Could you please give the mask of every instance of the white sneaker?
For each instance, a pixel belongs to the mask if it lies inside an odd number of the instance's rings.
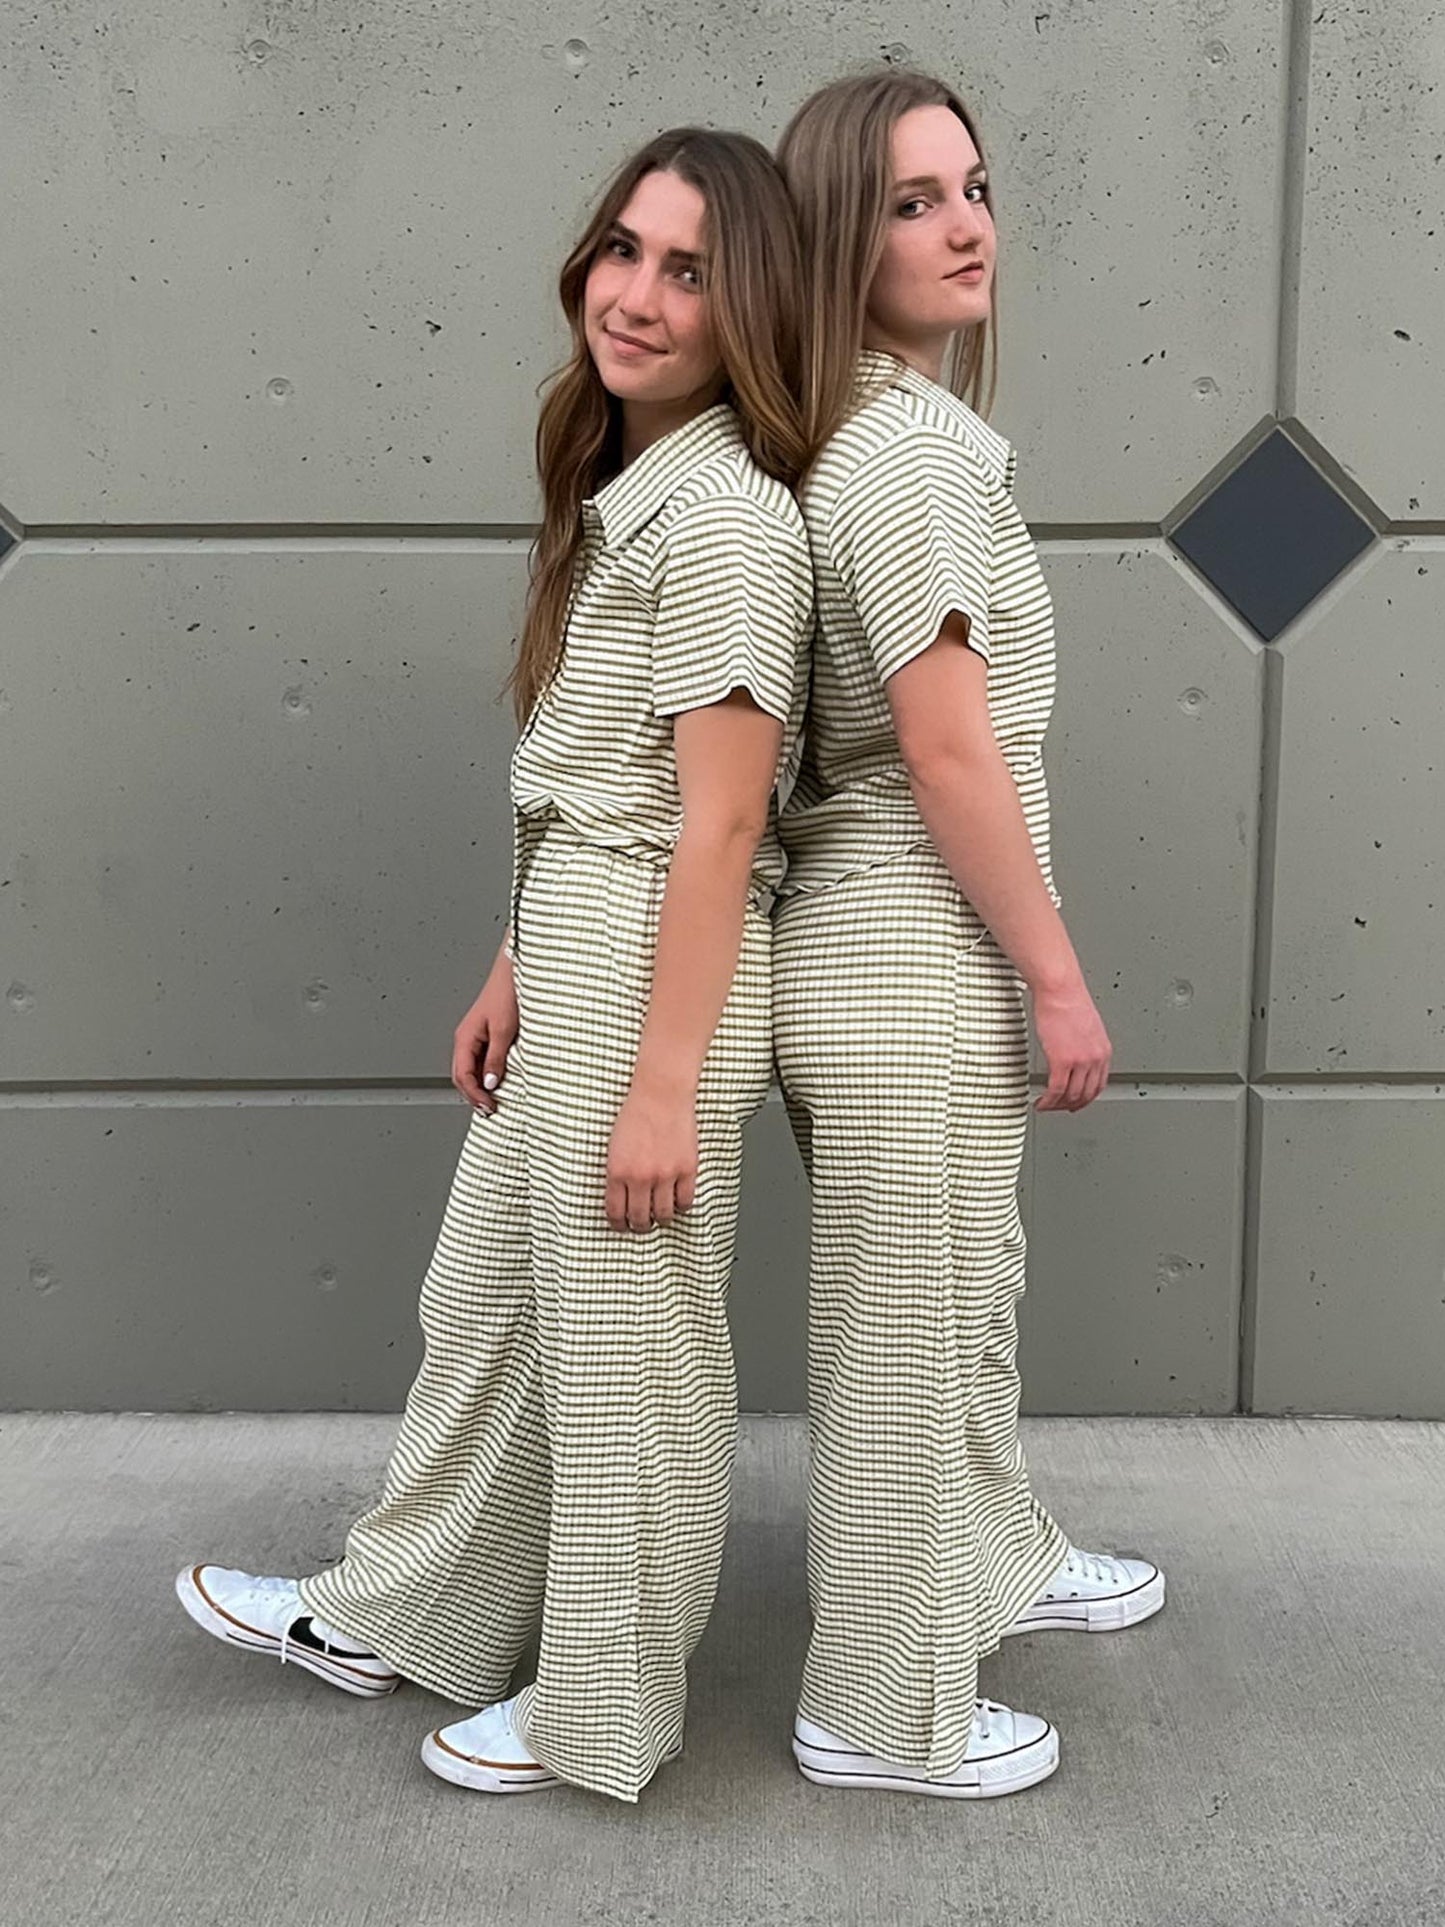
[[[482,1792],[509,1793],[540,1790],[561,1784],[559,1777],[533,1759],[526,1742],[516,1730],[514,1720],[515,1698],[488,1707],[467,1719],[434,1731],[422,1743],[421,1758],[430,1771],[457,1785]],[[677,1760],[683,1751],[680,1744],[664,1757],[664,1764]]]
[[[532,1758],[529,1749],[513,1725],[515,1698],[487,1707],[471,1717],[430,1733],[422,1743],[421,1758],[431,1772],[459,1786],[490,1793],[515,1793],[545,1789],[560,1784],[558,1777]]]
[[[296,1582],[288,1578],[261,1576],[202,1563],[183,1570],[176,1579],[176,1593],[189,1616],[204,1629],[232,1646],[269,1654],[306,1669],[344,1691],[362,1697],[381,1697],[400,1686],[402,1678],[386,1661],[362,1649],[312,1614],[301,1598]]]
[[[1031,1786],[1050,1776],[1059,1764],[1059,1735],[1049,1722],[983,1699],[976,1706],[965,1760],[956,1772],[940,1780],[927,1777],[925,1771],[859,1752],[847,1742],[799,1714],[795,1720],[793,1750],[803,1775],[818,1784],[905,1791],[950,1798],[985,1798],[1005,1795]]]
[[[1146,1560],[1088,1552],[1071,1547],[1064,1561],[1038,1596],[1003,1633],[1004,1637],[1037,1630],[1066,1629],[1096,1632],[1123,1629],[1156,1614],[1165,1604],[1165,1580],[1161,1570]]]

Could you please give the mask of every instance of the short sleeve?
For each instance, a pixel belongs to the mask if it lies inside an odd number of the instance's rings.
[[[933,429],[911,428],[865,458],[843,486],[828,527],[829,558],[858,614],[879,678],[885,681],[935,641],[945,619],[955,610],[969,619],[968,645],[989,661],[989,596],[994,546],[991,490],[985,474],[965,447]]]
[[[788,519],[745,495],[694,503],[669,530],[661,567],[653,645],[652,688],[654,714],[662,718],[719,702],[737,687],[745,687],[761,709],[787,725],[791,719],[812,609],[812,572],[806,533],[799,513]]]

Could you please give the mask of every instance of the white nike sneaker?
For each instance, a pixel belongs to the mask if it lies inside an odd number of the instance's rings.
[[[260,1576],[203,1563],[183,1570],[176,1579],[176,1593],[189,1616],[207,1632],[231,1645],[276,1656],[308,1670],[342,1690],[360,1697],[382,1697],[396,1690],[402,1679],[389,1663],[362,1648],[312,1614],[302,1600],[296,1582],[288,1578]]]
[[[951,1798],[984,1798],[1001,1796],[1032,1786],[1052,1775],[1059,1763],[1059,1734],[1049,1722],[986,1700],[977,1702],[965,1760],[956,1772],[940,1780],[931,1778],[921,1769],[899,1764],[855,1750],[849,1743],[799,1714],[795,1720],[793,1750],[803,1775],[818,1784],[893,1790]]]
[[[1073,1547],[1040,1594],[1004,1632],[1003,1637],[1051,1628],[1099,1632],[1127,1628],[1157,1613],[1165,1604],[1165,1580],[1161,1570],[1146,1560],[1087,1552]]]
[[[517,1793],[550,1788],[561,1783],[558,1777],[532,1758],[528,1747],[512,1723],[515,1698],[487,1707],[471,1717],[430,1733],[422,1743],[421,1758],[430,1771],[454,1784],[475,1790],[494,1793]]]

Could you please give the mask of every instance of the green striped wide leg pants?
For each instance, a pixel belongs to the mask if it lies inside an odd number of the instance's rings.
[[[1020,977],[930,848],[780,903],[774,943],[776,1053],[791,1119],[811,1179],[813,1220],[809,1341],[810,1479],[808,1573],[813,1626],[800,1697],[801,1713],[864,1750],[942,1777],[962,1763],[977,1695],[977,1665],[1065,1557],[1066,1536],[1032,1497],[1018,1432],[1016,1303],[1025,1283],[1025,1244],[1016,1198],[1029,1103],[1027,1023]]]
[[[495,1118],[473,1117],[420,1300],[425,1350],[377,1506],[353,1526],[341,1564],[302,1583],[305,1604],[415,1681],[476,1708],[505,1698],[516,1662],[540,1627],[538,1679],[523,1692],[517,1719],[538,1758],[565,1780],[631,1801],[682,1739],[688,1658],[710,1614],[722,1558],[736,1430],[736,1388],[725,1301],[735,1237],[743,1121],[765,1098],[771,1074],[769,922],[750,905],[733,987],[706,1060],[698,1097],[699,1181],[690,1212],[645,1234],[612,1232],[604,1213],[606,1151],[631,1075],[649,993],[664,870],[583,842],[554,826],[534,851],[520,896],[516,947],[520,1026]]]

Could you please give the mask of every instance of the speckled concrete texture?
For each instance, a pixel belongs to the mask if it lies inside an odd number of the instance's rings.
[[[193,1927],[212,1920],[266,1921],[269,1927],[661,1927],[704,1922],[736,1927],[1058,1927],[1434,1927],[1445,1912],[1445,1846],[1438,1815],[1445,1751],[1444,1427],[1382,1423],[1176,1420],[1031,1422],[1026,1439],[1037,1487],[1080,1543],[1147,1550],[1167,1568],[1172,1596],[1162,1616],[1118,1636],[1040,1634],[1008,1642],[986,1669],[986,1691],[1057,1721],[1064,1764],[1043,1787],[996,1802],[965,1804],[812,1787],[794,1771],[786,1740],[807,1623],[802,1564],[804,1438],[798,1421],[749,1421],[739,1455],[734,1529],[722,1596],[695,1663],[686,1752],[631,1809],[571,1790],[493,1801],[436,1783],[417,1761],[420,1737],[452,1709],[414,1688],[376,1704],[347,1699],[305,1674],[223,1649],[185,1620],[170,1589],[174,1570],[195,1557],[297,1571],[334,1555],[346,1522],[372,1491],[393,1427],[367,1418],[34,1417],[0,1419],[1,1601],[9,1660],[0,1732],[0,1917],[8,1927]]]
[[[1071,935],[1115,1046],[1111,1092],[1083,1116],[1041,1118],[1026,1173],[1025,1400],[1050,1413],[1359,1412],[1445,1416],[1445,1240],[1435,1179],[1445,1122],[1444,760],[1445,330],[1440,329],[1445,0],[906,1],[882,17],[849,0],[694,0],[630,10],[603,0],[347,0],[26,2],[8,10],[0,69],[0,175],[7,187],[0,321],[0,1164],[1,1408],[383,1410],[400,1406],[416,1362],[415,1302],[464,1119],[447,1084],[452,1032],[488,968],[506,912],[512,836],[504,795],[514,724],[499,689],[515,638],[538,502],[532,467],[537,385],[565,352],[555,274],[602,179],[660,126],[695,120],[774,138],[807,92],[868,62],[938,71],[976,113],[999,231],[1000,386],[991,419],[1018,449],[1017,487],[1056,606],[1060,691],[1047,751],[1059,882]],[[807,1193],[776,1102],[752,1127],[732,1306],[744,1408],[801,1410]],[[1372,541],[1266,644],[1174,540],[1199,509],[1252,592],[1330,575],[1321,524],[1251,516],[1225,478],[1278,434],[1366,520]],[[889,1072],[860,1042],[860,1097]]]

